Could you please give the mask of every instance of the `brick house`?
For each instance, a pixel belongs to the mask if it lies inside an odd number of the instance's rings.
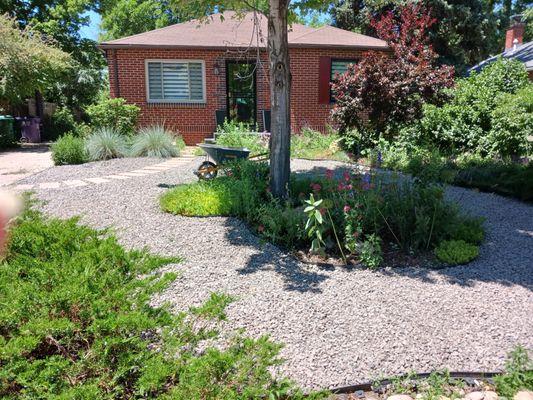
[[[260,130],[269,130],[270,92],[268,78],[268,55],[266,51],[267,19],[261,14],[249,13],[237,18],[234,12],[225,12],[222,19],[218,13],[203,21],[194,20],[119,39],[101,43],[108,62],[111,96],[123,98],[141,108],[140,125],[163,124],[180,132],[188,144],[195,144],[212,135],[218,122],[226,118],[256,123]],[[292,78],[291,95],[291,114],[292,132],[298,132],[305,126],[324,132],[327,127],[332,105],[330,83],[336,73],[342,73],[350,63],[356,62],[366,50],[388,51],[386,43],[378,39],[328,26],[315,28],[293,23],[288,34]]]

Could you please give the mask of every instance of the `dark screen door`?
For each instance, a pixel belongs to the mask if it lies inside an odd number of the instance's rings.
[[[252,124],[256,124],[256,64],[253,62],[227,61],[227,99],[228,115],[229,119]]]

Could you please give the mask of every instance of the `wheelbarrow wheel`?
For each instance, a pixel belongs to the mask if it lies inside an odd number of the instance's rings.
[[[218,171],[216,165],[212,162],[208,161],[204,161],[199,167],[196,174],[199,178],[199,179],[206,180],[211,180],[217,177]]]

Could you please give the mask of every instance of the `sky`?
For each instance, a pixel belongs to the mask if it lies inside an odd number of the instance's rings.
[[[80,33],[82,37],[94,40],[98,39],[99,30],[99,26],[101,19],[99,14],[92,11],[87,14],[90,18],[90,26],[85,26],[80,29]]]

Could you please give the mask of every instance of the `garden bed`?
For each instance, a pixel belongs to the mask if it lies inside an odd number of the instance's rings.
[[[166,193],[160,201],[164,211],[186,216],[238,216],[248,222],[256,233],[265,239],[293,251],[305,262],[341,264],[348,265],[361,264],[373,269],[383,266],[432,266],[465,264],[479,255],[478,245],[483,241],[484,233],[481,220],[464,215],[453,203],[444,200],[442,188],[436,185],[416,183],[400,177],[396,179],[369,173],[360,174],[349,170],[326,170],[323,175],[307,176],[292,175],[289,200],[284,203],[274,200],[268,191],[268,168],[267,164],[244,161],[228,166],[228,175],[208,182],[203,181],[179,186]]]

